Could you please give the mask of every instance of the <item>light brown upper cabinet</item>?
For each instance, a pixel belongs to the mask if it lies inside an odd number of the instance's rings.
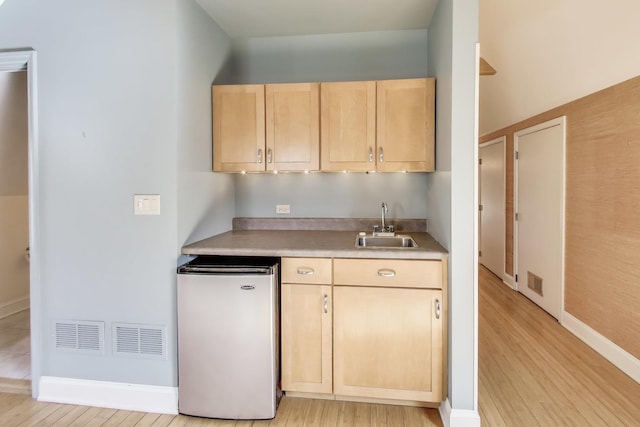
[[[434,171],[434,164],[435,79],[431,78],[416,79],[377,81],[377,170],[382,171]]]
[[[430,78],[352,82],[321,83],[321,169],[325,171],[434,171],[434,163],[435,78]]]
[[[264,85],[224,85],[226,86],[212,86],[213,112],[213,170],[220,172],[259,171],[265,170],[264,158],[265,142],[265,96]]]
[[[241,85],[224,85],[212,87],[213,104],[213,158],[214,171],[218,172],[290,171],[318,170],[319,164],[319,83],[302,83],[297,84]]]
[[[321,170],[326,171],[364,171],[375,170],[376,118],[376,81],[359,81],[357,82],[334,82],[321,84]]]
[[[266,170],[275,170],[292,171],[319,170],[319,83],[297,83],[295,84],[271,84],[266,86]]]

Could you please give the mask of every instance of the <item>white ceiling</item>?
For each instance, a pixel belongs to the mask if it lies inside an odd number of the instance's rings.
[[[396,30],[427,29],[438,0],[196,0],[203,8],[230,37],[235,38],[337,33]]]

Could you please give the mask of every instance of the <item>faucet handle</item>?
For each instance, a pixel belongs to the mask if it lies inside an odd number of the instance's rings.
[[[387,227],[387,231],[393,233],[395,232],[395,226],[393,225],[388,225]]]
[[[378,233],[379,229],[379,225],[374,225],[373,227],[373,231],[374,235],[376,233]]]

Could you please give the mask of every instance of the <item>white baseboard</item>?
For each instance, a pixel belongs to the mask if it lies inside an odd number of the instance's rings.
[[[16,299],[2,304],[0,307],[0,319],[6,317],[24,310],[30,308],[30,300],[29,296],[24,296],[26,297]]]
[[[439,409],[442,420],[445,427],[481,427],[481,420],[478,412],[473,410],[466,410],[452,409],[448,399],[441,403]]]
[[[511,289],[516,290],[517,290],[516,287],[515,279],[513,276],[509,275],[506,273],[504,273],[503,278],[503,283],[510,287]]]
[[[40,378],[39,387],[38,401],[59,403],[108,408],[155,413],[178,414],[178,392],[177,387],[169,387],[133,384],[43,376]]]
[[[640,384],[640,360],[635,357],[569,313],[565,311],[562,314],[562,325],[580,339]]]

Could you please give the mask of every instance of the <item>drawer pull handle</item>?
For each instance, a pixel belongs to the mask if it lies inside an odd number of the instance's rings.
[[[314,270],[313,268],[305,267],[298,267],[297,269],[297,273],[301,275],[312,275],[314,274]]]
[[[328,313],[328,296],[329,295],[325,294],[323,300],[323,305],[324,313]]]
[[[396,276],[396,272],[394,270],[390,269],[381,269],[379,270],[378,271],[378,276],[383,277],[394,277]]]
[[[440,301],[437,299],[436,298],[435,305],[435,313],[436,319],[440,319],[441,311],[440,305]]]

